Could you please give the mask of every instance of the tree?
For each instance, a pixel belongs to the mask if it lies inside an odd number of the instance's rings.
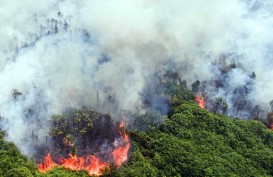
[[[30,169],[28,169],[25,167],[17,167],[19,168],[14,168],[8,171],[6,175],[6,177],[33,177],[33,176],[29,170]]]
[[[190,86],[192,86],[192,90],[195,94],[196,93],[199,91],[200,84],[200,81],[199,80],[195,80],[197,81],[195,82]]]
[[[211,111],[214,113],[221,114],[226,114],[228,109],[228,105],[226,101],[223,101],[225,100],[221,97],[217,97],[219,98],[216,98],[214,102],[212,103],[214,103]]]

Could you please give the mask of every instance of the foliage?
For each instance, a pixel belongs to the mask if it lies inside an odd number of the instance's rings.
[[[52,115],[50,122],[50,134],[53,140],[54,147],[50,148],[55,150],[52,154],[55,156],[58,155],[64,156],[68,153],[81,153],[80,150],[85,149],[96,150],[91,148],[95,145],[101,146],[105,142],[106,138],[109,142],[113,142],[118,134],[116,126],[111,118],[109,114],[101,114],[92,109],[81,108],[83,109],[69,109],[62,115]],[[91,153],[86,151],[85,153]],[[80,155],[85,155],[84,153]]]
[[[36,170],[34,163],[32,161],[28,160],[26,156],[22,155],[13,143],[8,142],[3,139],[3,134],[1,131],[0,142],[0,176],[15,177],[30,177],[34,175]]]
[[[165,96],[169,99],[172,104],[172,113],[168,117],[156,112],[148,112],[141,115],[137,114],[133,115],[134,119],[130,132],[132,142],[130,158],[127,163],[117,169],[114,165],[104,171],[103,176],[107,177],[164,176],[192,176],[196,177],[201,176],[273,176],[273,132],[259,121],[255,120],[250,121],[237,119],[232,119],[226,116],[218,114],[217,115],[200,108],[192,101],[194,98],[193,92],[188,90],[185,82],[178,79],[176,74],[169,74],[168,77],[172,79],[163,81],[161,89]],[[63,143],[61,147],[73,145],[74,142],[84,146],[84,142],[96,139],[103,139],[111,137],[115,139],[115,131],[111,130],[114,124],[111,120],[109,115],[102,115],[93,110],[80,109],[82,110],[70,109],[63,115],[53,115],[51,121],[51,134],[56,142]],[[71,171],[58,166],[46,173],[42,173],[37,170],[34,163],[21,154],[14,145],[3,140],[4,134],[0,131],[0,176],[27,177],[35,176],[38,177],[86,177],[89,175],[84,171]],[[228,108],[225,102],[221,97],[215,100],[219,103],[214,112],[218,113],[225,112]],[[267,119],[263,122],[269,127],[273,123],[273,113],[269,113]],[[195,82],[193,90],[198,91],[199,82]],[[83,142],[78,142],[79,137],[84,138]],[[231,65],[229,69],[235,67]]]
[[[145,132],[134,132],[131,134],[134,141],[133,149],[133,153],[128,163],[119,169],[119,176],[273,176],[273,133],[258,121],[248,121],[236,119],[231,119],[221,115],[215,115],[201,109],[192,103],[184,102],[173,110],[174,114],[158,129],[151,129]]]
[[[166,115],[162,115],[158,112],[148,112],[144,114],[133,114],[132,116],[134,120],[133,124],[131,125],[131,129],[141,131],[145,131],[152,128],[156,128],[163,124],[167,118],[167,116]]]
[[[192,91],[188,90],[187,87],[186,81],[181,81],[165,80],[162,84],[163,94],[167,96],[173,105],[176,105],[181,103],[181,101],[185,100],[187,101],[192,100],[194,99],[194,95]]]
[[[36,174],[37,177],[89,177],[89,176],[86,171],[73,171],[65,169],[61,167],[57,167],[53,169],[46,173],[42,173],[38,172]]]
[[[228,109],[228,105],[226,101],[221,97],[217,97],[214,101],[213,103],[214,103],[211,110],[210,110],[211,112],[217,114],[215,113],[220,114],[226,114],[226,113]]]
[[[61,136],[62,137],[66,137],[70,136],[72,140],[72,134],[76,136],[83,136],[87,134],[92,130],[93,126],[93,121],[92,117],[98,116],[96,115],[98,114],[94,111],[87,111],[74,109],[70,109],[63,115],[53,115],[50,122],[51,122],[51,134],[53,137],[57,137]]]
[[[17,167],[19,168],[14,168],[9,170],[6,175],[8,177],[33,177],[33,176],[29,170],[30,169],[28,169],[25,167]]]

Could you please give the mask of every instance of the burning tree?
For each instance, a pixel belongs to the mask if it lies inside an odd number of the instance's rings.
[[[82,109],[69,109],[62,115],[53,115],[50,122],[51,126],[50,134],[51,136],[51,146],[47,147],[48,151],[47,155],[44,155],[44,163],[39,164],[39,168],[41,172],[45,172],[57,166],[61,166],[73,170],[86,170],[89,175],[101,175],[103,170],[106,168],[110,168],[111,164],[113,164],[118,167],[127,160],[130,147],[130,142],[129,137],[125,130],[125,123],[121,122],[115,123],[108,114],[101,114],[93,110],[88,110],[84,108]]]
[[[62,148],[66,147],[70,148],[72,147],[76,147],[81,150],[86,149],[87,153],[90,153],[90,147],[94,148],[96,147],[100,147],[105,144],[110,144],[114,142],[119,136],[119,129],[117,124],[111,119],[110,115],[106,114],[101,114],[93,110],[87,110],[83,109],[79,110],[75,109],[70,109],[63,115],[53,115],[51,122],[51,136],[53,137],[54,145],[55,147]]]

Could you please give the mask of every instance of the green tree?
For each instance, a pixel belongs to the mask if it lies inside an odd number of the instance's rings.
[[[17,167],[19,168],[14,168],[9,170],[6,175],[6,177],[33,177],[33,176],[28,168],[24,167]]]

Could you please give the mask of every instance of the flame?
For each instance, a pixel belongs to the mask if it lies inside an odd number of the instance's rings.
[[[115,149],[113,150],[112,155],[115,162],[115,163],[118,167],[128,159],[128,154],[130,147],[129,137],[125,132],[125,126],[124,122],[121,122],[119,126],[121,138],[121,145]]]
[[[61,166],[63,166],[65,168],[73,170],[80,170],[84,168],[85,158],[81,157],[77,157],[76,155],[69,154],[70,157],[68,158],[60,158]]]
[[[61,158],[60,161],[61,162],[60,165],[65,168],[72,170],[86,170],[90,176],[93,175],[102,175],[102,171],[107,167],[109,167],[109,164],[100,161],[100,159],[93,155],[87,156],[86,158],[84,157],[79,157],[75,155],[70,155],[72,154],[68,155],[71,157],[67,158]]]
[[[49,152],[45,157],[44,162],[44,163],[37,165],[39,166],[39,170],[44,173],[50,170],[56,166],[57,166],[57,164],[53,162],[52,158]]]
[[[44,173],[52,169],[57,166],[61,166],[68,169],[73,170],[86,170],[90,176],[93,175],[102,175],[102,171],[107,167],[109,167],[109,164],[104,162],[101,162],[100,159],[93,155],[91,155],[85,158],[86,157],[77,157],[79,156],[69,154],[70,157],[66,158],[59,158],[60,164],[53,162],[51,155],[48,153],[43,164],[39,164],[39,170]]]
[[[91,164],[85,169],[89,172],[88,173],[90,176],[94,174],[96,175],[100,175],[102,174],[102,170],[106,169],[104,168],[111,166],[108,163],[102,162],[96,157],[91,155],[91,156],[88,157],[88,160],[91,160],[89,161],[93,163],[89,163]]]
[[[199,106],[200,107],[203,109],[205,109],[205,101],[203,96],[197,96],[196,95],[195,100]]]
[[[102,161],[97,157],[93,155],[89,155],[86,157],[79,157],[76,155],[69,154],[69,158],[59,158],[59,162],[58,164],[53,161],[51,156],[49,152],[45,158],[44,163],[39,164],[39,170],[44,173],[53,168],[57,166],[61,166],[68,169],[73,170],[86,170],[90,176],[93,175],[102,175],[103,170],[106,168],[110,167],[110,163],[104,162]],[[111,152],[114,162],[114,164],[118,167],[122,165],[128,158],[128,154],[130,147],[130,140],[128,134],[126,134],[125,129],[125,124],[124,122],[120,122],[119,127],[120,140],[118,142],[115,149]]]

